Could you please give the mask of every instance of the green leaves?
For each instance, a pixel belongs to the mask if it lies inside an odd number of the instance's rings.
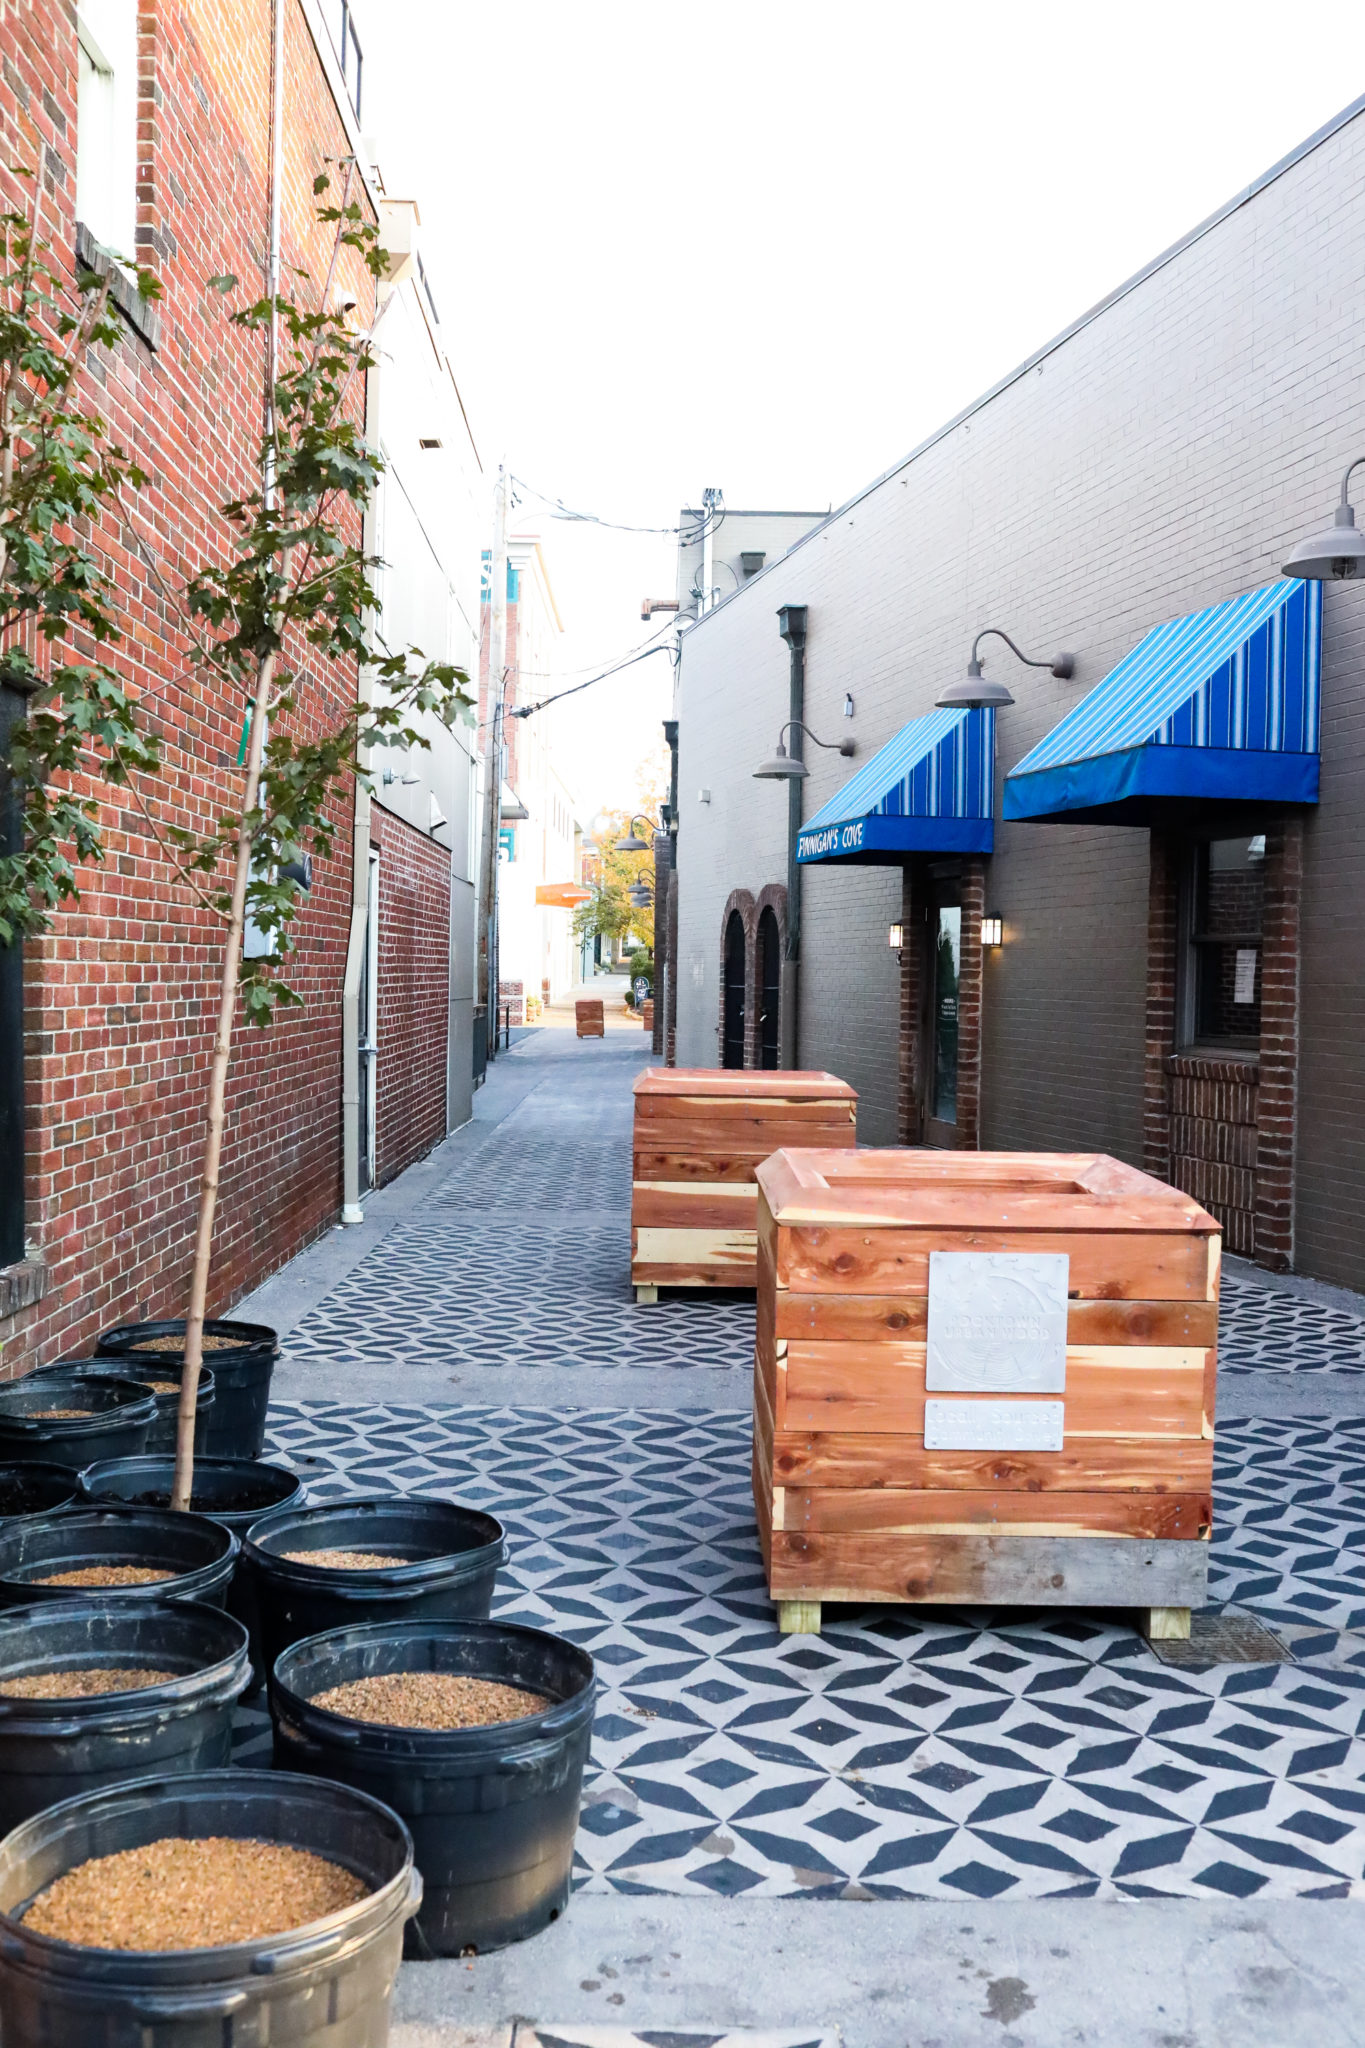
[[[362,518],[383,470],[363,431],[364,376],[375,360],[369,339],[332,300],[331,281],[348,251],[377,277],[385,266],[376,226],[352,197],[349,171],[340,199],[318,208],[336,238],[332,266],[321,294],[304,274],[276,303],[259,297],[229,314],[240,329],[263,333],[277,316],[280,343],[270,431],[260,448],[261,474],[274,482],[224,506],[233,549],[192,576],[183,595],[196,642],[191,659],[206,697],[255,705],[264,662],[292,662],[294,674],[276,665],[257,801],[245,820],[252,852],[246,915],[267,940],[271,957],[242,963],[244,1013],[259,1026],[302,999],[287,979],[302,891],[286,867],[331,852],[356,764],[373,745],[427,748],[433,730],[475,720],[475,703],[465,671],[417,652],[373,648],[374,568],[361,547]],[[23,790],[24,850],[0,861],[0,940],[46,928],[59,904],[78,897],[80,864],[103,859],[99,800],[84,778],[119,784],[160,767],[160,745],[106,655],[121,638],[114,594],[87,539],[143,475],[78,401],[75,376],[91,346],[118,338],[104,278],[82,270],[74,299],[20,213],[0,213],[0,449],[11,480],[0,492],[0,677],[32,694],[1,771]],[[179,874],[224,916],[241,817],[229,804],[210,830],[156,828]],[[207,279],[208,290],[227,296],[238,282],[227,273]],[[159,295],[157,280],[140,272],[144,297]]]
[[[273,392],[273,428],[262,448],[262,474],[273,474],[272,503],[260,489],[224,508],[236,530],[235,553],[227,562],[207,565],[190,583],[187,600],[206,633],[202,666],[254,702],[262,664],[272,656],[294,658],[297,674],[277,677],[255,809],[247,817],[252,853],[246,916],[268,944],[270,957],[243,962],[243,1001],[247,1018],[261,1026],[299,998],[286,979],[302,891],[283,871],[307,852],[326,858],[338,828],[337,799],[373,744],[428,747],[431,720],[449,726],[477,715],[466,674],[452,664],[428,661],[415,650],[374,652],[369,623],[377,608],[370,561],[360,543],[363,514],[380,480],[383,464],[362,433],[363,377],[375,361],[367,334],[355,331],[346,311],[330,303],[330,279],[347,249],[382,272],[377,228],[350,194],[349,174],[341,202],[318,207],[318,219],[335,230],[332,270],[320,295],[302,273],[294,292],[252,301],[231,313],[236,326],[262,332],[277,318],[281,345]],[[225,875],[238,838],[239,816],[228,814],[200,839],[177,835],[188,865],[205,874]],[[328,671],[334,689],[337,667],[365,673],[365,690],[319,726],[317,708],[327,697],[314,678]],[[331,189],[325,172],[314,182],[316,195]]]
[[[24,213],[0,212],[0,636],[0,676],[28,696],[28,716],[13,734],[0,782],[19,787],[23,825],[23,849],[0,859],[0,942],[45,930],[60,903],[78,897],[78,865],[103,858],[99,801],[68,788],[69,778],[86,775],[121,783],[130,768],[151,772],[159,763],[159,743],[140,718],[117,672],[105,661],[78,657],[71,635],[104,650],[120,640],[114,592],[86,538],[123,496],[142,487],[142,473],[80,402],[76,381],[91,347],[118,338],[105,278],[82,266],[72,293]],[[161,290],[151,272],[142,272],[138,288],[150,299]]]

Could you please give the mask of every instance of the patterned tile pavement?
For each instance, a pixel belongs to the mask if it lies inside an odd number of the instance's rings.
[[[628,1289],[630,1082],[649,1052],[621,1036],[597,1045],[542,1031],[508,1056],[531,1087],[502,1122],[469,1132],[453,1169],[422,1211],[392,1231],[293,1331],[287,1353],[326,1389],[326,1364],[340,1357],[392,1383],[401,1364],[619,1366],[622,1407],[572,1409],[282,1402],[272,1412],[273,1446],[324,1497],[396,1486],[485,1504],[507,1522],[514,1548],[497,1611],[560,1630],[594,1651],[603,1685],[578,1856],[579,1885],[596,1892],[867,1898],[1358,1896],[1365,1881],[1365,1419],[1232,1420],[1219,1428],[1212,1586],[1216,1601],[1271,1628],[1293,1656],[1287,1663],[1171,1669],[1114,1615],[829,1608],[821,1638],[779,1638],[764,1585],[748,1491],[748,1419],[740,1413],[630,1409],[630,1366],[748,1367],[754,1325],[750,1301],[685,1295],[637,1309]],[[1222,1365],[1228,1373],[1352,1373],[1365,1365],[1365,1318],[1232,1272],[1225,1277]],[[260,1720],[243,1725],[244,1756],[261,1750]]]
[[[389,1487],[449,1493],[501,1514],[514,1546],[497,1611],[565,1633],[593,1650],[603,1683],[578,1859],[580,1884],[594,1891],[920,1898],[1358,1895],[1365,1882],[1365,1424],[1233,1423],[1222,1434],[1214,1596],[1256,1615],[1294,1645],[1297,1663],[1176,1672],[1161,1665],[1130,1628],[1110,1616],[835,1608],[820,1639],[778,1637],[764,1586],[748,1489],[748,1431],[744,1417],[616,1410],[574,1412],[306,1403],[276,1410],[273,1443],[323,1497]]]

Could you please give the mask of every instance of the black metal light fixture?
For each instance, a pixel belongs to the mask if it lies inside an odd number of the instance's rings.
[[[805,779],[810,774],[803,760],[788,754],[785,743],[785,736],[796,727],[816,746],[850,757],[856,753],[856,742],[847,736],[838,743],[823,742],[800,720],[788,720],[781,729],[774,755],[753,772],[754,779],[795,780]]]
[[[1048,660],[1034,660],[1024,655],[1010,636],[1001,629],[985,627],[975,637],[965,680],[947,686],[936,699],[936,707],[957,709],[1002,708],[1013,704],[1015,700],[1005,685],[984,679],[979,651],[981,639],[992,636],[1001,638],[1023,664],[1033,668],[1047,668],[1057,679],[1068,680],[1075,674],[1075,655],[1063,651]]]
[[[636,824],[642,823],[655,832],[661,832],[665,829],[663,825],[650,820],[640,813],[631,818],[627,835],[615,843],[615,852],[620,853],[632,853],[649,851],[650,843],[636,835],[634,828]]]
[[[1349,501],[1348,490],[1351,474],[1365,463],[1363,456],[1352,462],[1343,476],[1340,495],[1331,527],[1300,542],[1281,571],[1284,575],[1315,581],[1354,580],[1365,574],[1365,539],[1356,528],[1354,509]]]

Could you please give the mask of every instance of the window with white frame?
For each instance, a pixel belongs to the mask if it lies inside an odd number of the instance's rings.
[[[78,92],[76,152],[76,216],[96,242],[131,266],[136,262],[137,98],[137,0],[77,0]]]

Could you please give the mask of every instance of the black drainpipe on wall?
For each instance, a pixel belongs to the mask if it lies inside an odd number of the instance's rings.
[[[25,1153],[23,944],[17,935],[7,944],[0,944],[0,1267],[19,1264],[25,1257],[24,1173]],[[0,685],[0,855],[13,856],[23,850],[22,792],[7,769],[13,735],[26,716],[26,693]]]
[[[801,924],[801,870],[796,856],[802,818],[803,780],[797,776],[788,782],[788,826],[786,936],[780,981],[780,1066],[791,1071],[798,1066],[798,1019]],[[787,750],[794,761],[804,760],[804,691],[807,606],[785,604],[778,612],[780,634],[790,650],[790,694]]]

